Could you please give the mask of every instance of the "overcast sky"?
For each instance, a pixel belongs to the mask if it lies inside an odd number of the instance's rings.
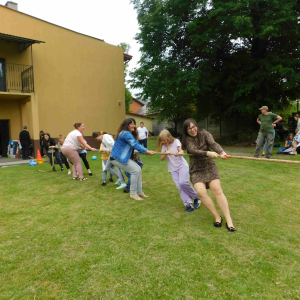
[[[138,25],[136,12],[129,0],[87,0],[83,1],[75,0],[13,0],[13,2],[18,3],[18,9],[19,11],[66,28],[94,37],[101,39],[110,44],[117,45],[123,41],[131,45],[130,55],[134,57],[129,64],[130,71],[136,66],[139,59],[139,45],[135,42],[134,37],[138,31]],[[0,5],[5,5],[7,1],[0,0]]]

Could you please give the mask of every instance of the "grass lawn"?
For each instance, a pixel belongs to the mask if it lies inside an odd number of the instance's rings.
[[[228,232],[225,227],[213,228],[213,218],[203,206],[189,214],[184,214],[184,207],[171,177],[168,173],[166,161],[160,162],[159,157],[142,156],[144,164],[143,173],[144,192],[151,197],[143,201],[130,200],[129,195],[115,189],[115,185],[100,186],[102,177],[100,153],[97,160],[91,160],[93,154],[89,152],[88,156],[93,175],[89,181],[72,181],[72,177],[60,172],[40,173],[37,169],[50,169],[50,163],[35,167],[24,166],[0,168],[0,299],[180,299],[300,299],[300,226],[299,165],[293,165],[230,159],[226,161],[217,160],[224,192],[227,196],[234,223],[238,231],[234,233]],[[154,141],[149,148],[154,150]],[[299,155],[292,159],[299,160]]]

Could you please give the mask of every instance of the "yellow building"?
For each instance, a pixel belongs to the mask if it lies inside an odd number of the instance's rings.
[[[130,55],[124,55],[121,48],[108,44],[101,40],[75,32],[28,15],[6,6],[0,5],[0,138],[0,149],[7,146],[8,139],[19,139],[19,134],[24,125],[28,125],[28,130],[34,142],[35,153],[39,146],[39,131],[49,132],[56,139],[61,133],[65,136],[74,129],[72,124],[76,122],[83,122],[86,126],[84,133],[86,140],[91,143],[91,135],[94,130],[104,130],[111,133],[115,133],[120,124],[125,118],[124,59],[131,59]],[[13,8],[15,3],[8,2]]]

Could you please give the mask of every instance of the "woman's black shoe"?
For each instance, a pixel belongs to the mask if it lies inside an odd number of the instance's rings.
[[[221,222],[215,222],[214,225],[216,227],[222,227],[222,222],[223,220],[221,216],[220,215],[221,219]]]
[[[226,227],[228,231],[232,232],[237,231],[234,227],[228,227],[227,223],[226,222]]]

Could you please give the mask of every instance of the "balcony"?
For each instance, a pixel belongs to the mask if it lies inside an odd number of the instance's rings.
[[[30,93],[34,92],[34,87],[33,68],[31,65],[27,65],[7,63],[0,61],[0,91],[9,92],[15,92]]]

